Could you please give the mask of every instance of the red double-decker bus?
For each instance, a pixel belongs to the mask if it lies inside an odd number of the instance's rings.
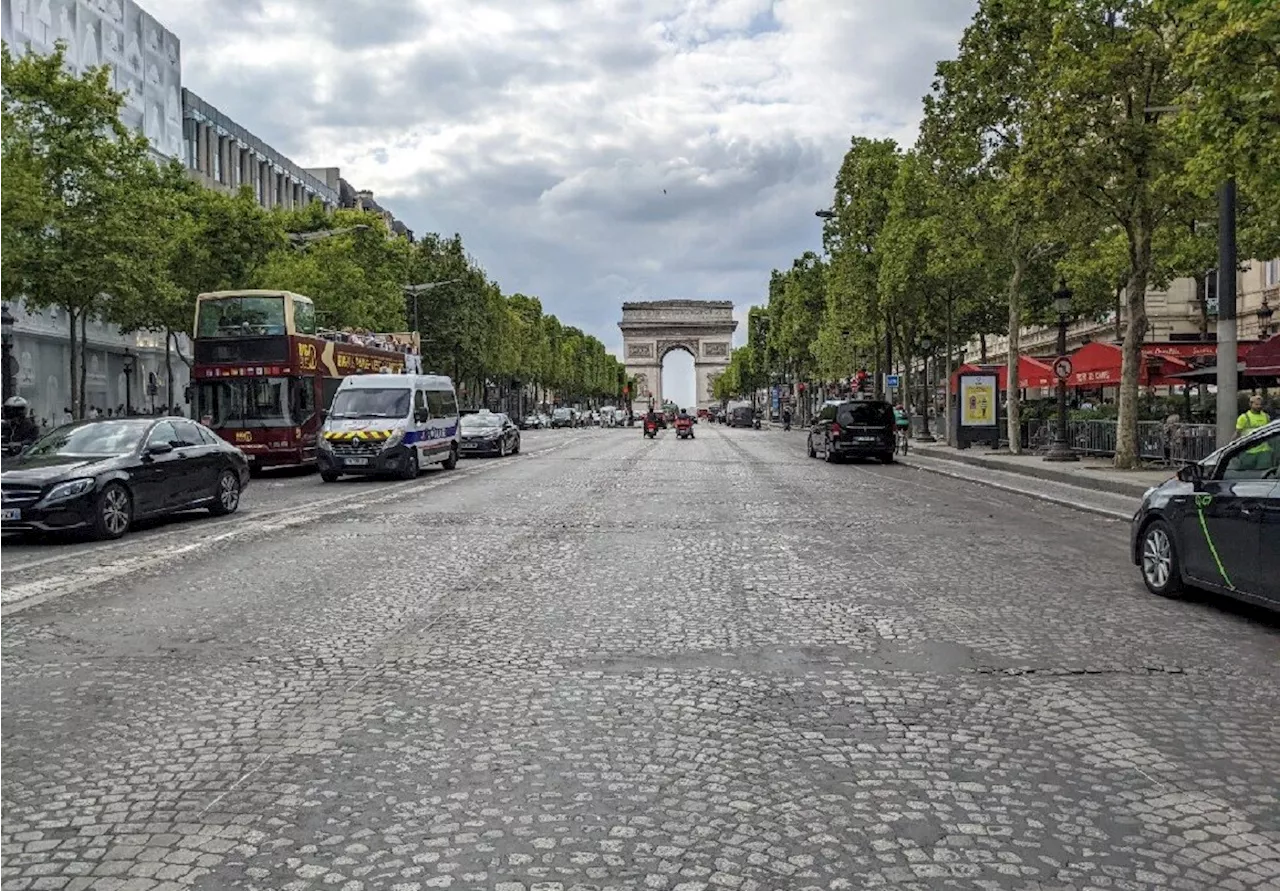
[[[194,416],[245,452],[253,468],[314,463],[322,410],[326,410],[341,379],[352,374],[421,372],[417,333],[371,334],[317,330],[315,305],[309,297],[285,291],[249,290],[199,294],[196,308],[192,399]]]

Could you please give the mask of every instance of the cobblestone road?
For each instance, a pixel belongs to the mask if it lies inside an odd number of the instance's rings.
[[[6,617],[3,628],[3,886],[8,889],[583,889],[1007,888],[1012,889],[1280,888],[1280,622],[1213,602],[1168,603],[1145,594],[1125,556],[1126,525],[902,466],[832,465],[806,460],[796,437],[700,425],[695,442],[643,441],[636,430],[527,434],[526,454],[411,483],[289,525],[218,540],[132,572],[104,576]]]

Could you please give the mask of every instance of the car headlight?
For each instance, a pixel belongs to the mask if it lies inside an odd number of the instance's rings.
[[[55,485],[42,500],[46,504],[70,499],[79,496],[93,488],[95,484],[95,480],[91,478],[83,478],[68,481]]]
[[[404,440],[405,432],[402,427],[393,431],[383,445],[384,450],[393,448],[401,444]]]

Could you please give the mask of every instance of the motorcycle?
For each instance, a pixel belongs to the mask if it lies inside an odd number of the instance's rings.
[[[688,418],[680,418],[676,420],[676,429],[678,439],[690,439],[694,438],[693,427],[693,421]]]
[[[644,423],[643,436],[649,438],[656,438],[658,431],[658,427],[655,421],[646,420]]]

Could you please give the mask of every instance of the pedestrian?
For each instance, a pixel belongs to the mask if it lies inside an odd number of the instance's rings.
[[[1173,456],[1173,445],[1178,435],[1180,424],[1180,416],[1174,412],[1165,419],[1162,430],[1163,436],[1163,449],[1165,461],[1171,463]]]
[[[792,416],[790,406],[782,408],[782,418],[784,431],[789,431],[791,428],[791,420]]]
[[[1263,409],[1263,400],[1261,395],[1256,393],[1250,396],[1248,409],[1238,417],[1236,424],[1236,433],[1234,438],[1238,439],[1245,436],[1253,430],[1266,426],[1270,420],[1269,416]],[[1242,457],[1241,470],[1266,470],[1272,466],[1270,444],[1265,440],[1248,450]]]

